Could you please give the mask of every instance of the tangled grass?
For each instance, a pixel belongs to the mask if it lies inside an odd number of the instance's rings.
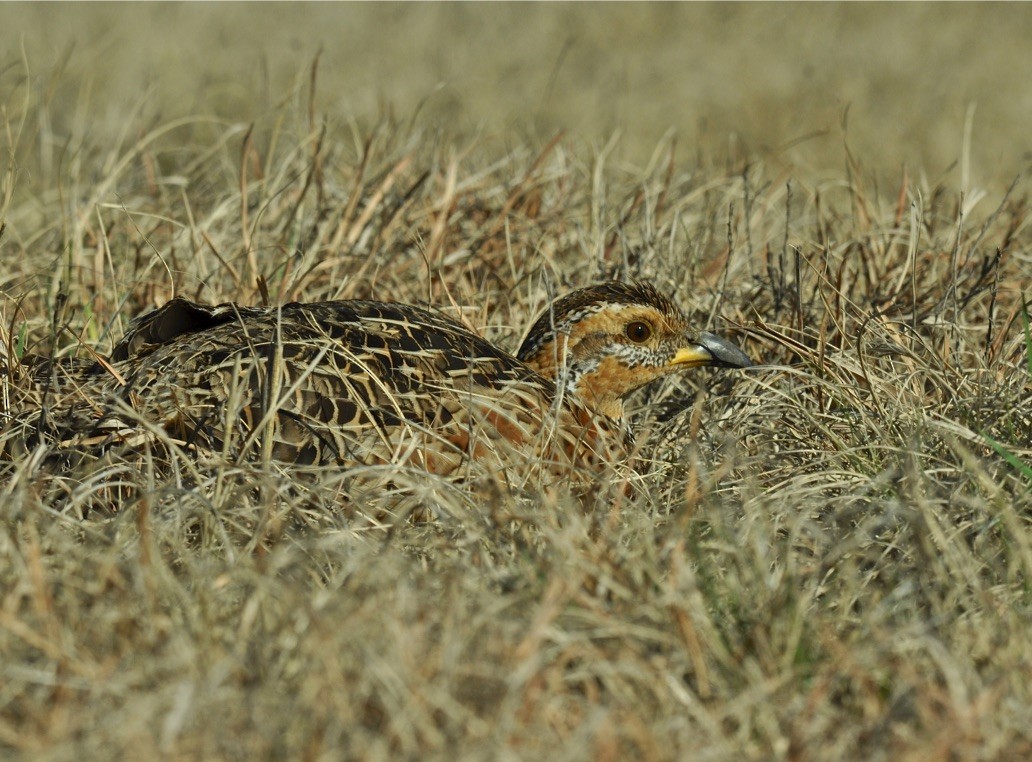
[[[416,124],[339,125],[307,108],[302,92],[250,127],[199,120],[129,126],[124,142],[101,149],[79,134],[59,157],[23,121],[35,106],[7,115],[8,163],[1,210],[2,399],[7,456],[0,464],[0,670],[0,749],[31,757],[651,759],[1016,758],[1032,756],[1029,580],[1032,575],[1032,347],[1028,322],[1032,240],[1026,215],[1027,177],[996,200],[902,176],[886,191],[848,153],[844,172],[821,179],[748,156],[727,166],[685,162],[664,142],[646,167],[623,167],[561,135],[545,145],[491,152]],[[674,295],[699,326],[733,335],[763,366],[746,373],[703,372],[644,390],[631,406],[641,452],[652,464],[635,496],[602,485],[589,506],[558,489],[472,497],[460,487],[412,481],[438,509],[435,520],[379,522],[344,508],[348,475],[325,468],[301,475],[274,464],[211,468],[183,456],[171,473],[154,465],[151,452],[52,469],[40,447],[14,448],[13,416],[49,403],[21,365],[26,354],[90,358],[109,349],[132,316],[175,295],[252,304],[358,297],[433,304],[510,349],[553,292],[609,277],[647,279]]]

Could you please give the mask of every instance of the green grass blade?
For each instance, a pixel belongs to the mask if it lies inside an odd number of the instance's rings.
[[[989,444],[992,448],[1029,481],[1032,486],[1032,465],[1025,463],[1003,445],[984,432],[981,432],[982,436]]]

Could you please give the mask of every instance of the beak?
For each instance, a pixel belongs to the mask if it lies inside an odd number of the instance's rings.
[[[685,365],[689,367],[704,366],[743,368],[753,365],[751,359],[740,349],[730,342],[713,334],[704,332],[700,334],[695,344],[679,349],[671,360],[671,365]]]

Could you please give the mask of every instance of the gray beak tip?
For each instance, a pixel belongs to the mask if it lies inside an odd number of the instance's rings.
[[[712,355],[713,359],[712,365],[716,367],[741,368],[747,368],[754,364],[750,358],[739,348],[729,341],[711,333],[703,332],[698,336],[698,343]]]

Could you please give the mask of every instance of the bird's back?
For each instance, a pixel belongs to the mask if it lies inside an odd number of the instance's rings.
[[[81,441],[131,441],[149,428],[159,427],[181,444],[224,454],[233,459],[263,457],[298,464],[369,465],[395,463],[412,465],[441,475],[462,476],[473,466],[500,472],[520,452],[548,461],[593,458],[598,431],[595,418],[575,405],[554,405],[555,384],[453,320],[418,307],[372,301],[339,301],[284,305],[280,308],[248,308],[230,304],[209,307],[177,299],[137,320],[112,352],[110,366],[99,363],[79,380],[79,402],[68,407],[65,431]]]

